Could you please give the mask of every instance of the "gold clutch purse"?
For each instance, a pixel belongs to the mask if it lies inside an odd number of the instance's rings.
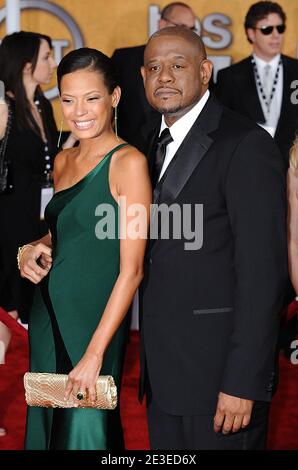
[[[33,373],[29,372],[24,375],[25,398],[28,405],[37,407],[70,408],[74,407],[81,408],[116,409],[117,403],[117,389],[113,377],[108,375],[99,377],[96,383],[96,401],[94,403],[89,400],[88,395],[84,398],[83,394],[78,393],[77,398],[72,395],[66,402],[64,396],[68,376],[63,374],[45,373]]]

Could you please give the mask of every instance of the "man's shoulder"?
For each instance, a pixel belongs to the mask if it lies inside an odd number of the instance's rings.
[[[206,104],[206,111],[209,115],[213,116],[217,116],[219,128],[225,132],[229,129],[237,131],[238,130],[249,131],[252,129],[258,129],[260,128],[254,121],[247,117],[233,110],[226,106],[218,99],[214,93],[210,93],[210,97]]]
[[[124,58],[131,57],[143,57],[143,54],[145,49],[145,45],[140,45],[138,46],[128,47],[115,49],[112,58],[120,60]]]
[[[232,162],[240,162],[244,169],[248,164],[250,168],[258,169],[262,166],[274,165],[276,169],[283,174],[284,170],[284,161],[280,152],[274,140],[268,132],[251,120],[223,106],[223,111],[218,136],[217,147],[223,156]]]
[[[283,54],[281,55],[282,59],[283,65],[287,66],[292,69],[296,71],[298,71],[298,60],[289,56],[283,55]]]
[[[245,136],[249,135],[253,135],[264,136],[266,139],[273,140],[271,136],[261,127],[252,120],[243,115],[223,106],[223,111],[220,126],[224,137],[238,140],[242,140]]]
[[[218,71],[218,77],[225,77],[233,75],[237,75],[248,68],[251,64],[251,56],[249,56],[244,59],[229,66]]]

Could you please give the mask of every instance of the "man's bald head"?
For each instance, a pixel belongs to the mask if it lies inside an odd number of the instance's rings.
[[[192,10],[190,6],[183,2],[172,2],[164,7],[161,12],[161,17],[168,18],[173,13],[175,9],[179,8],[183,8],[191,11],[192,13]]]
[[[204,44],[200,36],[199,36],[194,32],[184,27],[180,26],[173,27],[167,27],[157,31],[149,38],[146,48],[153,39],[164,36],[180,37],[184,39],[190,43],[195,49],[199,51],[200,56],[202,60],[206,60],[207,56]]]
[[[194,13],[192,9],[186,4],[182,2],[173,2],[164,7],[162,11],[161,10],[161,15],[160,19],[158,23],[158,29],[162,29],[166,27],[179,25],[192,30],[195,30],[196,26],[196,18]]]

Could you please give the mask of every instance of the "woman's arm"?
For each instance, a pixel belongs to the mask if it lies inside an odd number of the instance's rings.
[[[48,273],[52,265],[51,247],[52,245],[50,232],[40,239],[29,243],[31,244],[24,245],[18,255],[19,266],[20,272],[21,277],[28,279],[35,284],[38,284]]]
[[[147,166],[146,158],[135,149],[129,148],[115,164],[115,174],[117,171],[116,193],[126,200],[126,221],[120,216],[121,231],[125,229],[126,237],[120,240],[120,272],[100,321],[83,357],[70,374],[66,390],[66,400],[72,392],[75,396],[79,390],[84,392],[87,388],[91,400],[95,400],[95,384],[102,365],[104,354],[110,342],[125,316],[143,276],[143,263],[147,239],[149,216],[152,193]],[[137,216],[141,226],[141,236],[134,238],[134,234],[130,233],[132,219]],[[142,208],[140,212],[133,215],[128,215],[133,204],[137,204]]]
[[[287,187],[288,195],[288,251],[289,271],[291,280],[296,293],[298,296],[298,175],[295,174],[294,169],[290,167],[288,171]]]
[[[52,265],[52,244],[51,235],[50,232],[40,239],[29,243],[23,247],[21,253],[18,254],[20,271],[21,276],[28,279],[35,284],[39,283],[48,273]],[[67,152],[64,151],[59,153],[55,158],[53,172],[54,186],[56,187],[57,180],[58,180],[65,167],[66,157]]]
[[[51,235],[49,231],[47,234],[38,240],[34,241],[30,243],[31,245],[36,246],[39,244],[43,244],[51,248],[52,244]]]

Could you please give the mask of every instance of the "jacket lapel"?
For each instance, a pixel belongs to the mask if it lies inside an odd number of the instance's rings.
[[[177,198],[194,171],[205,155],[213,142],[213,140],[210,134],[218,128],[219,123],[222,112],[222,107],[215,98],[211,95],[202,111],[182,143],[159,183],[156,188],[158,190],[154,196],[154,202],[165,203],[169,204]]]
[[[259,98],[255,78],[254,73],[253,66],[251,62],[251,57],[248,57],[245,62],[245,66],[243,71],[243,75],[241,76],[241,80],[243,80],[243,86],[239,87],[244,95],[245,102],[249,117],[256,122],[265,123],[265,118]]]
[[[159,182],[154,190],[153,197],[153,209],[151,215],[151,224],[155,224],[158,222],[157,217],[157,205],[164,203],[164,204],[171,205],[181,192],[194,171],[206,154],[213,142],[212,133],[218,128],[223,109],[215,97],[211,95],[202,111],[174,156],[162,178]],[[151,149],[151,158],[153,161],[153,149]],[[150,246],[151,248],[155,240],[151,240]]]
[[[275,136],[278,134],[281,121],[282,122],[286,122],[287,120],[287,113],[290,101],[291,85],[291,77],[290,70],[289,70],[287,58],[285,56],[281,55],[283,67],[283,91],[281,109],[279,118],[276,129]]]
[[[154,192],[154,202],[165,203],[169,204],[177,198],[195,169],[207,152],[213,141],[209,136],[204,133],[201,129],[194,125],[192,130],[182,143],[176,154],[165,173],[162,179],[157,186]]]
[[[160,128],[160,119],[159,122],[157,126],[150,132],[148,139],[148,149],[147,156],[149,168],[150,177],[152,178],[153,173],[153,169],[155,161],[155,157],[157,142],[159,134]]]

